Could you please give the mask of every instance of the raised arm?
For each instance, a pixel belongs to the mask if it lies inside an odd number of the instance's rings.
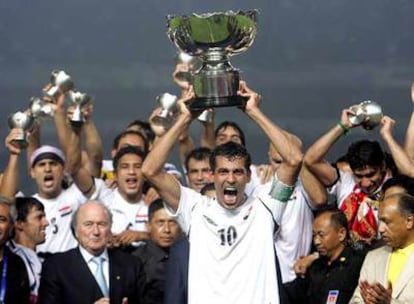
[[[413,110],[411,114],[408,126],[406,132],[405,140],[404,149],[411,161],[414,161],[414,107]],[[414,106],[414,83],[412,83],[411,88],[411,94],[412,106]]]
[[[398,169],[399,173],[406,175],[412,178],[414,177],[414,166],[413,159],[410,158],[408,154],[403,148],[395,139],[393,136],[392,131],[395,124],[394,120],[387,116],[384,116],[381,121],[382,126],[380,132],[381,136],[387,145],[389,150]]]
[[[87,168],[83,166],[82,162],[81,139],[82,127],[73,127],[68,130],[70,130],[68,143],[66,151],[65,150],[67,160],[66,169],[71,175],[76,185],[79,189],[86,197],[90,197],[95,191],[94,179],[90,172]]]
[[[14,198],[17,191],[18,186],[19,174],[19,157],[21,150],[18,146],[13,144],[13,139],[24,131],[20,129],[16,128],[11,130],[5,140],[5,145],[9,152],[9,157],[8,162],[4,171],[0,186],[0,195],[10,200],[10,201],[14,201]]]
[[[340,122],[332,128],[309,147],[305,154],[304,159],[305,166],[321,181],[324,186],[330,186],[337,178],[337,173],[335,168],[326,160],[324,158],[333,145],[339,140],[341,136],[347,133],[353,126],[348,117],[354,113],[349,109],[343,109]]]
[[[147,156],[142,167],[142,172],[145,177],[157,190],[162,198],[169,206],[175,210],[177,210],[181,193],[179,182],[171,175],[163,171],[163,167],[180,135],[190,124],[193,118],[185,103],[190,101],[194,96],[193,90],[189,90],[177,103],[180,112],[175,123],[172,126],[154,145],[152,150]]]
[[[303,155],[300,149],[300,141],[294,140],[292,136],[274,123],[260,110],[259,105],[261,101],[261,96],[249,88],[247,86],[245,82],[241,82],[240,85],[239,94],[244,97],[249,98],[244,108],[245,113],[260,127],[269,139],[271,143],[281,156],[283,161],[277,172],[278,178],[281,182],[287,185],[294,185],[296,181],[301,165]]]
[[[95,124],[92,116],[93,110],[93,106],[92,101],[83,107],[82,112],[85,120],[82,129],[83,135],[86,152],[86,163],[84,162],[84,166],[88,169],[92,176],[96,177],[100,177],[103,158],[104,153],[103,144],[100,136]]]

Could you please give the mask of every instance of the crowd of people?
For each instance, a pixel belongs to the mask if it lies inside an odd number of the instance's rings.
[[[353,108],[344,108],[339,121],[309,147],[303,148],[300,138],[281,127],[261,110],[261,96],[242,81],[237,94],[247,100],[240,110],[263,131],[263,139],[269,143],[268,164],[252,164],[243,131],[235,121],[223,121],[215,128],[214,109],[205,109],[214,119],[202,120],[203,132],[198,143],[190,135],[191,124],[202,113],[189,110],[191,102],[196,98],[190,82],[177,78],[187,67],[178,64],[172,76],[182,91],[172,114],[160,116],[161,108],[156,108],[149,118],[142,117],[127,124],[113,140],[110,160],[105,160],[102,141],[93,119],[93,105],[90,101],[81,107],[81,122],[72,119],[78,109],[64,106],[67,90],[60,88],[44,101],[51,106],[60,147],[40,143],[41,120],[37,120],[29,131],[12,128],[4,142],[10,154],[0,182],[0,303],[81,303],[116,304],[149,303],[181,304],[224,303],[308,304],[363,303],[367,304],[414,303],[414,211],[414,113],[410,119],[404,144],[400,144],[393,136],[394,119],[384,115],[378,128],[383,142],[361,139],[351,144],[346,152],[332,164],[325,158],[332,147],[350,130],[362,126],[352,121]],[[28,196],[19,185],[19,167],[23,161],[27,162],[30,176],[37,186],[37,193]],[[167,163],[176,145],[181,164]],[[26,133],[27,143],[15,140]]]

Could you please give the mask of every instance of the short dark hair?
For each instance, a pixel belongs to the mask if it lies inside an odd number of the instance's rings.
[[[403,188],[407,193],[408,194],[414,196],[414,179],[408,176],[399,174],[401,175],[398,175],[394,176],[386,181],[385,182],[382,187],[382,191],[384,192],[388,189],[392,187],[397,186]]]
[[[137,119],[131,122],[127,125],[127,129],[131,128],[130,127],[136,126],[140,129],[140,133],[142,130],[142,133],[147,139],[149,143],[152,143],[153,142],[155,138],[155,134],[151,128],[151,127],[149,122]]]
[[[144,161],[146,156],[146,153],[139,148],[134,146],[126,146],[117,151],[113,159],[113,164],[114,172],[117,172],[119,162],[122,157],[127,154],[132,154],[136,155],[142,159],[142,161]]]
[[[244,146],[246,145],[245,140],[245,134],[237,123],[230,121],[224,121],[216,127],[214,136],[215,136],[216,139],[220,131],[229,127],[230,127],[236,130],[239,134],[241,140],[241,144]]]
[[[375,168],[379,168],[385,166],[385,155],[383,150],[380,145],[377,141],[364,140],[360,140],[353,143],[348,147],[347,157],[350,167],[353,171],[355,170],[362,169],[368,166]]]
[[[148,221],[150,222],[152,219],[156,211],[160,210],[161,209],[165,208],[164,201],[161,199],[156,199],[149,205],[148,210]]]
[[[16,206],[17,214],[16,220],[19,221],[25,222],[27,221],[27,217],[30,212],[33,208],[42,212],[44,212],[44,206],[39,200],[34,197],[17,197],[15,201]]]
[[[237,143],[231,141],[218,146],[214,149],[210,155],[210,166],[212,171],[214,171],[216,167],[216,160],[218,156],[224,157],[229,160],[240,159],[244,159],[244,165],[247,172],[250,172],[251,158],[250,154],[247,151],[245,147]]]
[[[330,207],[326,207],[321,209],[317,212],[315,216],[315,220],[321,216],[325,214],[329,214],[330,216],[330,221],[331,225],[335,227],[337,229],[344,228],[346,231],[346,235],[345,240],[349,240],[349,230],[348,223],[345,213],[340,210],[336,208]]]
[[[144,151],[146,155],[148,152],[149,146],[147,138],[140,132],[132,130],[126,130],[117,135],[113,141],[112,149],[117,150],[119,149],[119,144],[122,138],[123,138],[129,135],[135,135],[141,138],[144,143]]]
[[[185,168],[188,173],[189,169],[189,163],[191,159],[193,159],[197,161],[208,160],[212,151],[209,148],[205,147],[194,148],[186,157],[185,162]]]
[[[200,191],[200,194],[205,195],[206,192],[211,191],[215,191],[215,184],[213,183],[209,183],[205,185],[204,185]]]
[[[401,213],[407,216],[412,215],[414,215],[414,197],[408,194],[404,193],[400,193],[392,195],[389,197],[394,197],[394,196],[398,198],[398,208]]]

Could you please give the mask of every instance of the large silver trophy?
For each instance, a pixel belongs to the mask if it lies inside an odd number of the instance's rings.
[[[381,120],[383,116],[383,112],[380,105],[374,101],[366,100],[357,105],[351,107],[351,109],[355,114],[349,118],[350,122],[354,125],[360,125],[367,130],[371,130],[380,124]]]
[[[22,135],[14,138],[13,137],[13,141],[22,149],[27,148],[28,145],[26,132],[31,129],[35,120],[27,111],[23,112],[19,111],[18,112],[11,114],[8,118],[8,124],[10,129],[17,128],[21,129],[22,131]]]
[[[201,68],[194,73],[192,83],[196,97],[190,106],[192,110],[199,110],[211,107],[240,106],[244,104],[245,99],[237,95],[240,77],[237,69],[233,68],[229,61],[230,56],[244,52],[252,45],[258,29],[256,25],[258,10],[248,10],[235,12],[231,11],[223,12],[175,16],[171,15],[167,16],[168,22],[168,35],[171,41],[183,52],[193,56],[199,56],[202,60],[203,64]]]

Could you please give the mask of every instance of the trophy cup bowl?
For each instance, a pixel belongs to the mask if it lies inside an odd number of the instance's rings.
[[[65,93],[73,89],[74,87],[74,83],[70,75],[66,74],[63,70],[54,70],[51,72],[51,76],[50,80],[53,85],[50,89],[46,91],[47,96],[55,97],[55,96],[59,89],[60,89]]]
[[[31,126],[32,128],[34,122],[34,118],[29,114],[25,112],[18,111],[18,112],[11,114],[8,118],[8,124],[10,129],[17,128],[22,129],[23,131],[21,136],[17,137],[16,137],[12,140],[22,149],[23,149],[27,148],[28,144],[26,135],[26,131],[31,129]]]
[[[70,91],[69,94],[69,98],[71,102],[75,105],[75,108],[72,116],[70,120],[70,123],[75,127],[79,127],[83,124],[84,120],[83,113],[82,115],[82,110],[83,106],[90,102],[91,98],[88,94],[79,92],[80,91]]]
[[[169,125],[171,118],[169,114],[174,112],[176,105],[177,100],[177,96],[167,93],[162,93],[162,94],[156,97],[156,102],[160,105],[162,109],[161,112],[152,119],[153,123],[159,125]]]
[[[193,86],[196,98],[190,105],[191,110],[200,110],[211,107],[241,106],[245,103],[246,99],[237,95],[240,80],[239,71],[232,66],[229,61],[230,56],[244,52],[252,45],[257,32],[257,10],[232,12],[232,11],[178,16],[171,15],[167,16],[168,37],[176,46],[179,50],[190,55],[199,57],[203,63],[202,67],[193,74]]]
[[[54,113],[54,111],[51,104],[37,97],[31,97],[30,102],[29,109],[31,116],[35,119],[40,118],[53,117]]]
[[[357,105],[350,108],[356,114],[349,118],[350,122],[354,125],[362,125],[363,128],[367,130],[371,130],[380,124],[381,120],[383,116],[383,112],[380,105],[374,101],[366,100]]]
[[[174,76],[176,77],[180,80],[186,81],[190,83],[192,83],[193,78],[193,74],[197,71],[202,67],[202,63],[201,59],[197,56],[193,56],[183,52],[179,52],[176,56],[175,60],[176,64],[182,64],[188,67],[188,71],[180,71]]]

